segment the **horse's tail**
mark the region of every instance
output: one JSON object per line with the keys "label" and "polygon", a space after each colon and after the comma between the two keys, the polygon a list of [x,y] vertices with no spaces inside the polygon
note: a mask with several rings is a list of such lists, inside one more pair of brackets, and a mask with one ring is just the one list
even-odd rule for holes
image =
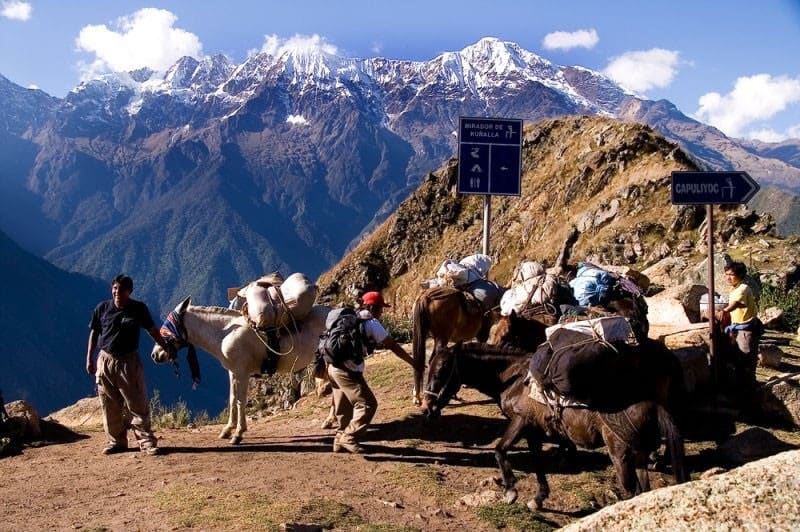
{"label": "horse's tail", "polygon": [[421,372],[426,362],[425,344],[429,330],[429,318],[427,310],[428,299],[426,295],[422,294],[415,302],[413,310],[413,327],[412,352],[415,364],[415,374],[421,381]]}
{"label": "horse's tail", "polygon": [[683,439],[672,417],[667,410],[660,405],[656,405],[659,429],[666,442],[667,450],[670,454],[675,482],[680,483],[686,482],[688,478],[685,468],[685,451]]}

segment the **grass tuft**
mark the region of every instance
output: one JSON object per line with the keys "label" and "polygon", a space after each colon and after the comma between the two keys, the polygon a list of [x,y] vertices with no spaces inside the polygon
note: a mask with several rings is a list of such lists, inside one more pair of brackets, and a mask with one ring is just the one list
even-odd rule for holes
{"label": "grass tuft", "polygon": [[537,513],[533,512],[526,506],[520,503],[510,504],[501,503],[497,504],[481,506],[477,509],[477,513],[480,518],[498,529],[509,528],[514,530],[538,532],[541,531],[549,531],[558,528],[557,524],[547,520]]}

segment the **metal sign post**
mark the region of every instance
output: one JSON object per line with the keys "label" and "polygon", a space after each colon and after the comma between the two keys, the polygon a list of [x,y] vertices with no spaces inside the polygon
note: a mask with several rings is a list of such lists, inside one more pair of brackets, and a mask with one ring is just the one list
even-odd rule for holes
{"label": "metal sign post", "polygon": [[715,318],[714,245],[713,204],[743,204],[748,202],[761,187],[745,172],[682,172],[676,171],[671,173],[671,195],[673,204],[706,205],[707,214],[708,282],[709,343],[713,378],[718,382],[720,367],[716,356],[715,337]]}
{"label": "metal sign post", "polygon": [[483,118],[461,117],[459,121],[459,158],[458,193],[484,195],[483,246],[483,253],[489,255],[490,247],[491,195],[521,196],[521,162],[522,120],[516,119]]}

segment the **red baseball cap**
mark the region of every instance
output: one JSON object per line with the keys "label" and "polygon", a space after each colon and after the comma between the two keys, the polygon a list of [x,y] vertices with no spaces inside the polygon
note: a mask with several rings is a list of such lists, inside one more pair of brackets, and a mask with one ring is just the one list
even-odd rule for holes
{"label": "red baseball cap", "polygon": [[372,292],[367,292],[362,295],[362,303],[366,305],[379,305],[383,307],[392,307],[385,302],[381,293],[376,291],[370,291]]}

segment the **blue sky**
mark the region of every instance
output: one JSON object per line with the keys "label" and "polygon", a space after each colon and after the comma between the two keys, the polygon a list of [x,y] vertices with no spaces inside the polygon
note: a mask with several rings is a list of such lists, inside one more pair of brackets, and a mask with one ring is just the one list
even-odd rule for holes
{"label": "blue sky", "polygon": [[224,1],[51,0],[0,0],[0,73],[18,85],[37,87],[60,98],[89,75],[109,70],[169,65],[182,55],[200,56],[221,53],[238,63],[257,50],[297,44],[323,46],[349,57],[381,56],[396,59],[429,60],[445,51],[457,51],[488,35],[515,42],[559,65],[581,65],[608,75],[627,88],[651,99],[667,98],[688,115],[715,126],[731,136],[773,141],[800,136],[800,0],[726,0],[617,1],[405,0],[390,2],[375,0],[228,0]]}

